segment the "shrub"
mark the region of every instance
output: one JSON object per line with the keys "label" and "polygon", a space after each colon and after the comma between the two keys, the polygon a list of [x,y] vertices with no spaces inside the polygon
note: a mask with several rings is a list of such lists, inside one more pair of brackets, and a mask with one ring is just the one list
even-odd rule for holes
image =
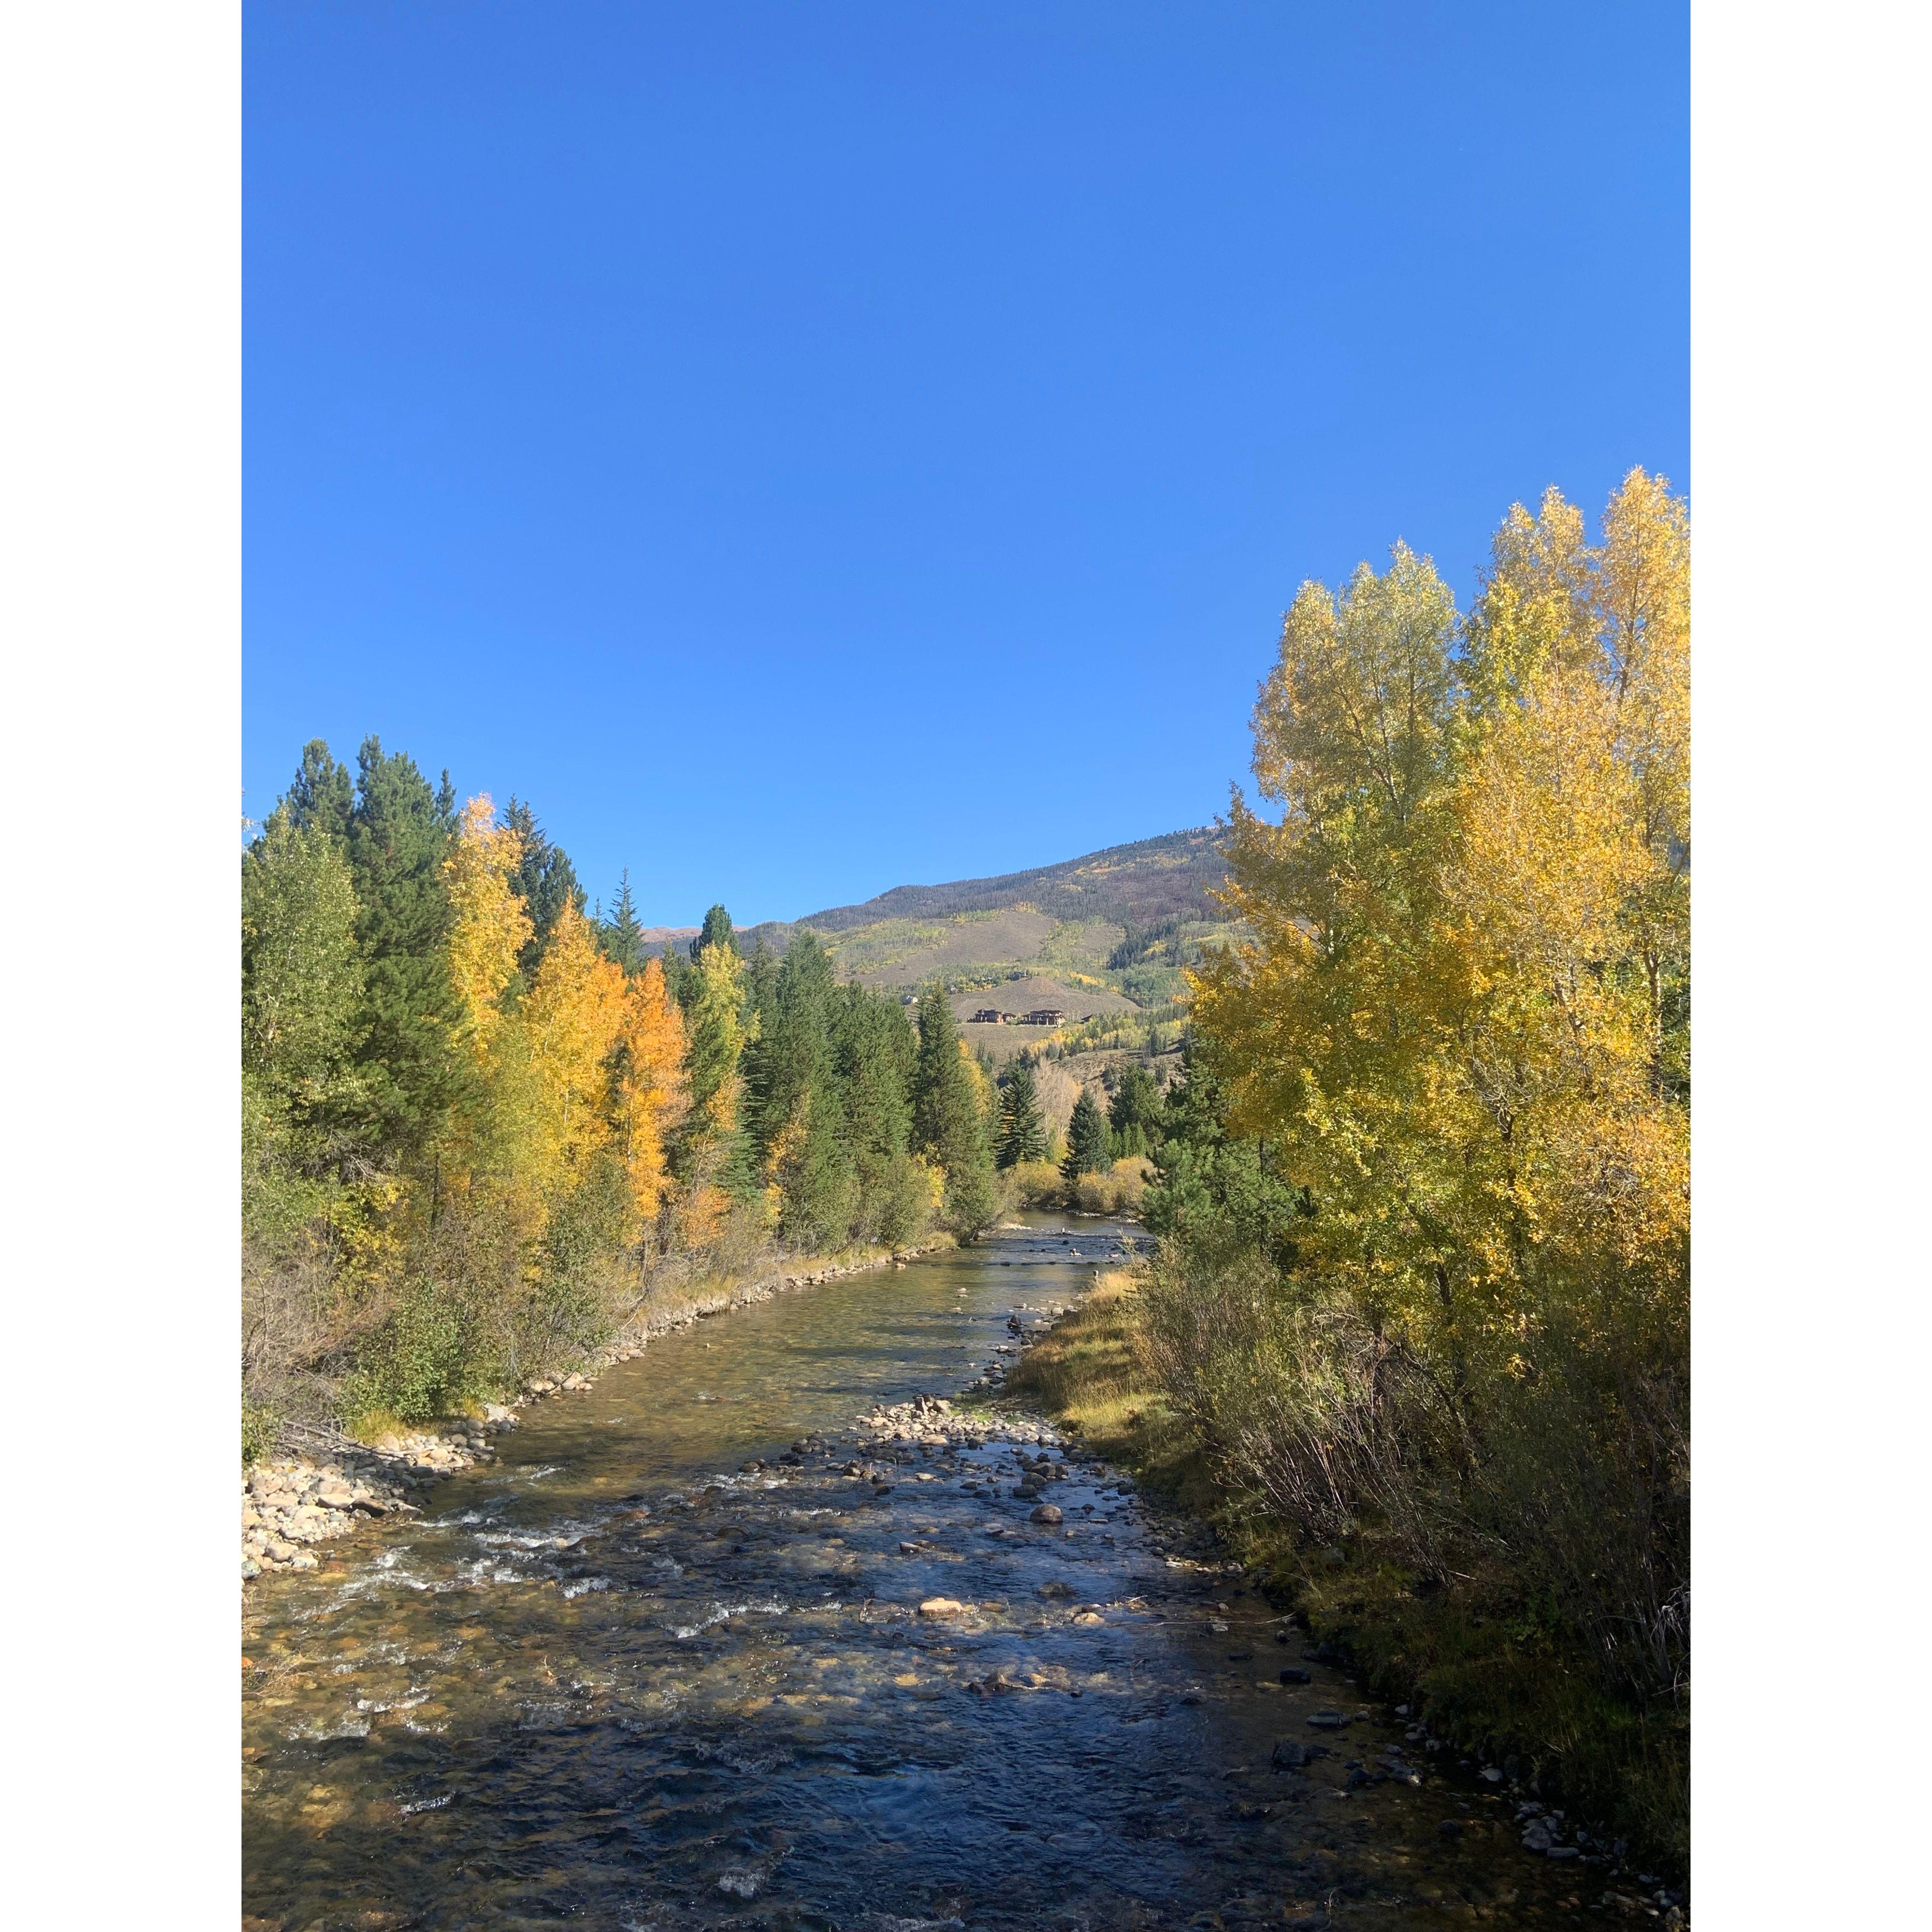
{"label": "shrub", "polygon": [[1106,1172],[1082,1174],[1065,1192],[1069,1205],[1082,1213],[1112,1216],[1136,1216],[1140,1211],[1153,1164],[1143,1155],[1135,1154],[1116,1160]]}

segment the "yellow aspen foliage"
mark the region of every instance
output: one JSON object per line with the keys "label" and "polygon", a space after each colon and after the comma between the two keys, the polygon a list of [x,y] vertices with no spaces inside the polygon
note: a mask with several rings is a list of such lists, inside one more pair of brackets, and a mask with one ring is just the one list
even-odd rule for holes
{"label": "yellow aspen foliage", "polygon": [[487,1059],[503,1022],[502,997],[517,974],[518,955],[532,934],[531,921],[510,882],[523,856],[524,840],[514,830],[496,825],[494,804],[487,794],[471,799],[462,812],[455,838],[444,868],[453,914],[448,944],[451,974],[463,1010],[464,1038],[478,1060]]}
{"label": "yellow aspen foliage", "polygon": [[998,1118],[998,1090],[964,1040],[958,1042],[959,1055],[964,1066],[975,1104],[988,1124],[989,1132]]}
{"label": "yellow aspen foliage", "polygon": [[682,1121],[688,1107],[688,1082],[684,1070],[686,1031],[680,1010],[668,995],[661,961],[653,958],[624,987],[612,1081],[612,1116],[616,1150],[625,1167],[633,1213],[645,1225],[654,1220],[665,1192],[664,1150],[667,1136]]}
{"label": "yellow aspen foliage", "polygon": [[534,1169],[547,1195],[567,1191],[586,1177],[593,1157],[612,1138],[608,1106],[610,1062],[625,1027],[626,977],[618,964],[599,953],[590,924],[568,903],[559,916],[522,1011],[535,1083]]}
{"label": "yellow aspen foliage", "polygon": [[731,946],[713,944],[702,947],[697,963],[698,986],[689,1021],[689,1103],[711,1136],[723,1136],[736,1127],[741,1083],[739,1067],[742,1052],[749,1040],[742,1018],[746,964]]}
{"label": "yellow aspen foliage", "polygon": [[1282,1171],[1318,1204],[1303,1248],[1326,1280],[1353,1290],[1372,1322],[1467,1349],[1509,1340],[1558,1307],[1586,1325],[1612,1300],[1682,1313],[1688,1264],[1688,524],[1664,482],[1634,471],[1610,502],[1600,547],[1588,545],[1580,515],[1552,490],[1534,516],[1516,506],[1499,530],[1476,608],[1464,626],[1430,564],[1399,545],[1384,575],[1362,566],[1340,595],[1305,585],[1284,621],[1280,658],[1256,706],[1254,770],[1263,795],[1283,807],[1276,824],[1233,800],[1228,900],[1252,935],[1192,975],[1196,1027],[1232,1098],[1231,1124],[1277,1148]]}

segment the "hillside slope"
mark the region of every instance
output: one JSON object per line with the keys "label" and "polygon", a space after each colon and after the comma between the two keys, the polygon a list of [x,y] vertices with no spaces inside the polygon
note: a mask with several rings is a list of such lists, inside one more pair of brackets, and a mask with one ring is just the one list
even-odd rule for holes
{"label": "hillside slope", "polygon": [[762,934],[769,945],[782,945],[798,926],[828,935],[892,920],[931,924],[968,913],[997,912],[1023,905],[1055,923],[1094,922],[1144,927],[1169,918],[1210,922],[1223,916],[1209,896],[1225,880],[1226,868],[1216,830],[1198,827],[1106,849],[1064,862],[1004,875],[940,884],[899,886],[860,904],[827,909],[788,924],[774,922],[747,932],[748,944]]}

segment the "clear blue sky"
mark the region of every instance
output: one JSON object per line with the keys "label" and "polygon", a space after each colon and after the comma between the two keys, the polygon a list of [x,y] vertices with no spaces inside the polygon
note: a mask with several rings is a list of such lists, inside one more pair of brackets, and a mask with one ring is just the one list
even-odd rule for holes
{"label": "clear blue sky", "polygon": [[525,796],[604,898],[626,865],[646,922],[693,923],[719,897],[742,923],[861,898],[896,884],[995,873],[1210,820],[1246,766],[1246,716],[1294,590],[1408,540],[1466,594],[1502,512],[1554,481],[1593,512],[1634,462],[1688,485],[1688,16],[1684,5],[926,4],[250,4],[245,10],[244,809],[266,814],[313,735],[347,758],[368,730],[470,792]]}

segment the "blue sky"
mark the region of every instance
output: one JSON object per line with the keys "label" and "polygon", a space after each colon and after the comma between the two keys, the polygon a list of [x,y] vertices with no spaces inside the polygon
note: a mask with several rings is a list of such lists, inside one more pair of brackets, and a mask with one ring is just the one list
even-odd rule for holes
{"label": "blue sky", "polygon": [[1006,872],[1211,819],[1246,768],[1246,716],[1294,590],[1408,540],[1466,594],[1504,508],[1554,482],[1594,512],[1632,463],[1688,485],[1688,13],[1683,5],[766,4],[251,4],[244,11],[244,810],[266,814],[314,735],[346,758],[369,730],[469,793],[524,796],[607,902],[626,866],[646,922],[692,923],[721,897],[743,923],[862,898],[892,884]]}

